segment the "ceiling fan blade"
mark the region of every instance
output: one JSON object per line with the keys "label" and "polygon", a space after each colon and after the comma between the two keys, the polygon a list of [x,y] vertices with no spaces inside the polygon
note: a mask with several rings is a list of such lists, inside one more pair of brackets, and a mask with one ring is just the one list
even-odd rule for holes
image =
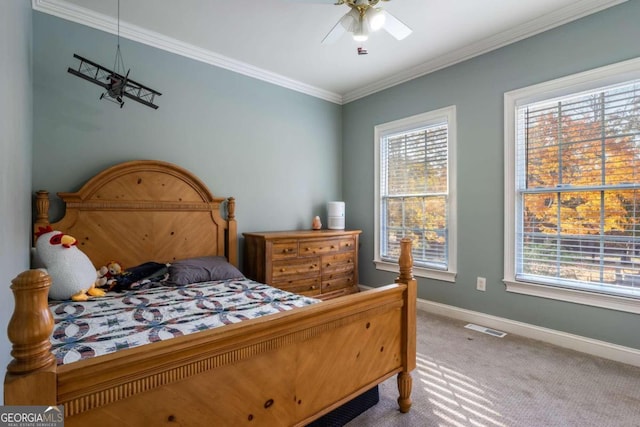
{"label": "ceiling fan blade", "polygon": [[321,44],[331,44],[335,42],[347,31],[341,21],[339,21],[322,40]]}
{"label": "ceiling fan blade", "polygon": [[320,44],[330,44],[336,41],[346,32],[353,32],[355,29],[355,24],[358,18],[358,13],[353,9],[344,15],[343,15],[339,21],[325,37]]}
{"label": "ceiling fan blade", "polygon": [[385,20],[382,28],[398,40],[402,40],[411,34],[412,30],[407,26],[388,12],[385,10],[381,10],[385,15]]}

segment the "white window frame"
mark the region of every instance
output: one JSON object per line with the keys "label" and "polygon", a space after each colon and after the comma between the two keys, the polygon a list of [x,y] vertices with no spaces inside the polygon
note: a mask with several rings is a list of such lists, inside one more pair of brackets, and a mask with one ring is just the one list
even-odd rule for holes
{"label": "white window frame", "polygon": [[637,299],[540,284],[519,281],[515,279],[516,267],[516,228],[517,224],[516,169],[516,109],[522,105],[569,95],[639,79],[640,75],[640,58],[626,61],[569,76],[504,93],[504,128],[505,140],[504,151],[505,187],[504,276],[503,280],[507,291],[522,294],[640,314],[640,301]]}
{"label": "white window frame", "polygon": [[416,276],[435,279],[450,282],[455,282],[457,263],[457,253],[456,246],[457,242],[456,193],[456,142],[457,138],[456,125],[456,106],[451,106],[386,123],[375,126],[374,131],[375,159],[375,204],[374,263],[377,269],[392,272],[399,272],[399,267],[397,263],[382,260],[380,252],[381,232],[380,214],[381,196],[380,186],[381,160],[381,139],[387,135],[441,123],[446,120],[448,128],[448,233],[447,271],[414,266],[412,273]]}

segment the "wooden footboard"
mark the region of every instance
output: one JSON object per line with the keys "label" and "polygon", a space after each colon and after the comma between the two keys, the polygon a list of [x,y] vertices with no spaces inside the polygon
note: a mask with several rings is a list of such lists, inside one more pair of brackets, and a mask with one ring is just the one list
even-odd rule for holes
{"label": "wooden footboard", "polygon": [[66,426],[217,425],[305,425],[393,375],[398,375],[399,407],[403,413],[411,408],[411,371],[415,368],[416,340],[416,283],[411,274],[411,244],[407,238],[402,243],[400,276],[394,284],[293,310],[118,352],[57,367],[50,351],[49,337],[53,328],[53,321],[47,305],[48,276],[37,269],[24,272],[14,279],[11,286],[15,297],[15,311],[8,327],[9,338],[13,344],[12,355],[4,385],[5,405],[64,405]]}

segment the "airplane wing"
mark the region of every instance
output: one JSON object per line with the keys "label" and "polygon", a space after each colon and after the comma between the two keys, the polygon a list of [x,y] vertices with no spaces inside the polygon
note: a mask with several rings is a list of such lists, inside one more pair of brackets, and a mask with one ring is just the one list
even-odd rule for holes
{"label": "airplane wing", "polygon": [[84,58],[74,54],[74,58],[80,59],[80,63],[77,69],[68,68],[68,72],[107,89],[109,80],[108,77],[113,73],[106,68]]}
{"label": "airplane wing", "polygon": [[158,106],[153,103],[156,95],[159,96],[162,94],[150,88],[149,88],[129,79],[128,79],[124,88],[123,95],[138,102],[148,106],[157,110]]}

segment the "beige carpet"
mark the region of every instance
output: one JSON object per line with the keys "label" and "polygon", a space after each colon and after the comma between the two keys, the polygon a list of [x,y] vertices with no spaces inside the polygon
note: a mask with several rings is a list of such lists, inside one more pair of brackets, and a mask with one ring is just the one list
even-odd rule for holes
{"label": "beige carpet", "polygon": [[[496,427],[511,426],[545,426],[615,427],[640,426],[640,368],[614,362],[509,334],[502,339],[464,328],[465,322],[419,312],[418,322],[417,368],[413,373],[412,410],[406,414],[400,413],[396,404],[397,392],[395,376],[380,385],[380,402],[349,423],[347,427],[374,426],[454,426],[459,427],[482,426]],[[640,325],[634,325],[636,333],[640,333]]]}

